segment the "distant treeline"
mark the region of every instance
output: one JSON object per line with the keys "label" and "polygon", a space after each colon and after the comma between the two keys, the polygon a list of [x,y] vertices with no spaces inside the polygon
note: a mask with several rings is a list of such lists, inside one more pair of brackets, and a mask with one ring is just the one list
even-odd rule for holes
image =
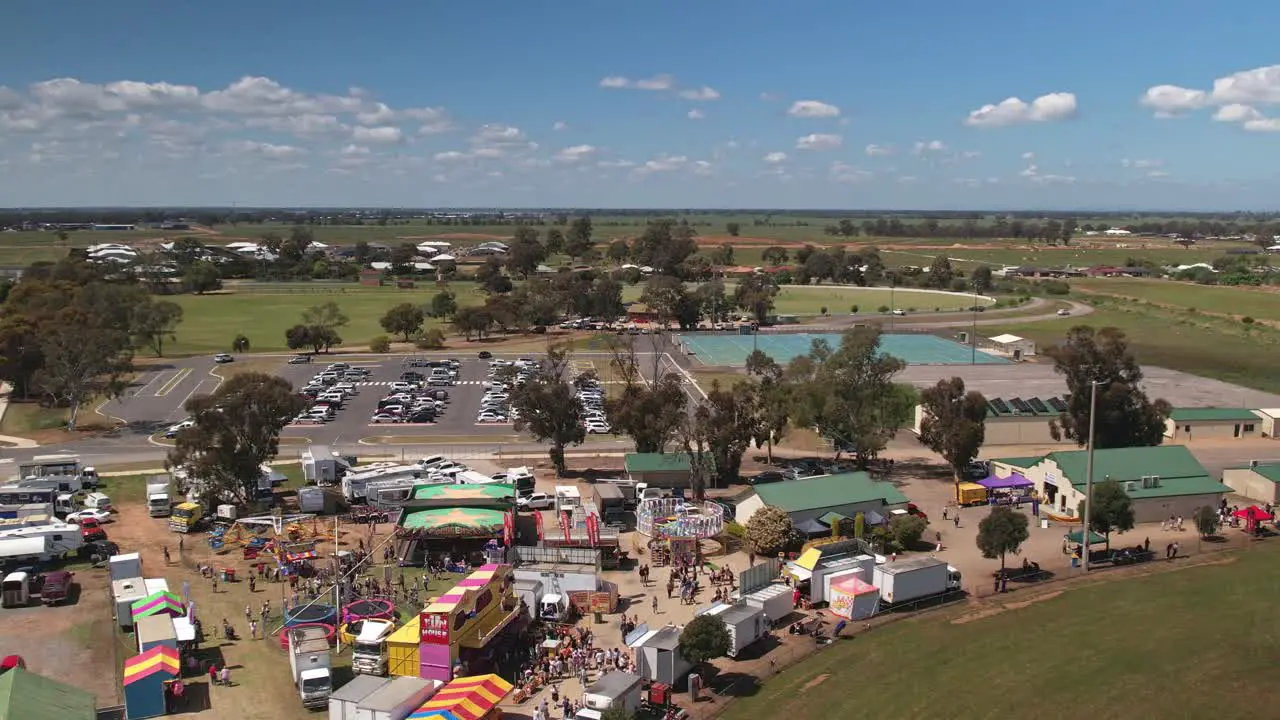
{"label": "distant treeline", "polygon": [[1125,228],[1136,234],[1165,235],[1200,238],[1252,235],[1268,238],[1280,234],[1280,213],[1068,213],[1025,211],[995,212],[848,211],[805,210],[797,211],[582,209],[460,210],[437,209],[383,209],[189,208],[148,208],[0,209],[0,228],[18,228],[60,224],[91,224],[158,226],[163,223],[185,222],[209,226],[273,224],[322,226],[403,225],[483,226],[528,224],[565,226],[577,215],[590,215],[597,227],[642,226],[655,217],[677,218],[709,234],[748,232],[750,227],[821,227],[827,235],[849,237],[1022,238],[1052,242],[1066,239],[1073,232],[1102,231],[1112,227]]}

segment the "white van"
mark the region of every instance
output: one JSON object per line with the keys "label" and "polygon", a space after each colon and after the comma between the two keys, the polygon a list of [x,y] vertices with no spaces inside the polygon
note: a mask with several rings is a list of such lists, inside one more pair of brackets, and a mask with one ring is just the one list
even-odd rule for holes
{"label": "white van", "polygon": [[93,509],[103,511],[112,511],[111,499],[107,495],[97,492],[93,492],[86,495],[84,501],[84,508]]}

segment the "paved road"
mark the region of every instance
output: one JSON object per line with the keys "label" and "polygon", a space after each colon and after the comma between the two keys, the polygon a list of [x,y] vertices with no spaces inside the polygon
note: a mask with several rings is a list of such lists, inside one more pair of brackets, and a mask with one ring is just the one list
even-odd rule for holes
{"label": "paved road", "polygon": [[[834,315],[824,318],[819,318],[807,324],[781,326],[780,330],[788,332],[829,332],[836,328],[849,327],[870,322],[877,322],[889,328],[887,332],[898,330],[912,331],[958,327],[985,326],[1040,322],[1063,319],[1057,313],[1057,303],[1068,303],[1071,316],[1083,316],[1093,312],[1094,308],[1087,304],[1066,300],[1050,300],[1042,298],[1033,298],[1030,302],[1019,307],[986,311],[979,314],[975,322],[974,314],[957,312],[945,313],[923,313],[905,316],[879,315]],[[1025,314],[1033,310],[1044,310],[1036,314]]]}
{"label": "paved road", "polygon": [[184,404],[193,395],[214,393],[223,380],[221,376],[213,374],[219,367],[208,356],[173,360],[145,367],[121,398],[107,402],[100,409],[101,413],[128,423],[157,427],[180,421],[185,417]]}

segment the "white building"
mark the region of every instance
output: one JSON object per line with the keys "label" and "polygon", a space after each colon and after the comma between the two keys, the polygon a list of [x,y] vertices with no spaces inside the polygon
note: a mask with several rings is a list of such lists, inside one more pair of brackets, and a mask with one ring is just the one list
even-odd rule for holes
{"label": "white building", "polygon": [[1111,228],[1103,232],[1106,236],[1128,236],[1132,235],[1132,232],[1126,229],[1120,228]]}

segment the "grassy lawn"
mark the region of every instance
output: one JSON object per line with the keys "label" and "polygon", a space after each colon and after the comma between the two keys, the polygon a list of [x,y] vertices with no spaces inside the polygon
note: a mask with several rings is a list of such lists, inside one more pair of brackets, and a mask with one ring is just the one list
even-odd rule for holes
{"label": "grassy lawn", "polygon": [[1140,363],[1187,372],[1269,392],[1280,392],[1280,377],[1274,371],[1274,359],[1280,348],[1280,331],[1258,325],[1248,326],[1236,321],[1183,311],[1169,310],[1130,302],[1101,300],[1095,313],[1085,317],[1021,324],[1013,323],[984,329],[991,334],[1008,332],[1035,340],[1042,347],[1059,342],[1071,327],[1082,323],[1097,328],[1113,326],[1126,332],[1130,345]]}
{"label": "grassy lawn", "polygon": [[986,264],[996,267],[1008,265],[1026,265],[1056,267],[1072,266],[1082,268],[1098,265],[1121,265],[1129,258],[1152,261],[1161,264],[1186,264],[1209,261],[1222,255],[1226,248],[1184,249],[1178,246],[1162,245],[1155,247],[1109,248],[1067,247],[1013,247],[998,241],[990,242],[990,249],[980,249],[939,247],[936,251],[919,249],[905,250],[881,249],[886,264],[893,266],[906,264],[926,265],[938,254],[944,254],[963,268]]}
{"label": "grassy lawn", "polygon": [[835,644],[764,684],[755,695],[735,702],[723,717],[729,720],[766,717],[841,718],[857,716],[874,706],[877,716],[891,718],[1083,717],[1098,720],[1105,718],[1212,717],[1246,697],[1253,707],[1266,707],[1280,700],[1269,661],[1278,637],[1269,609],[1280,580],[1275,547],[1227,556],[1234,561],[1071,589],[1061,595],[966,622],[953,622],[965,609],[902,621]]}
{"label": "grassy lawn", "polygon": [[891,290],[887,288],[869,288],[822,286],[788,287],[781,289],[775,300],[775,310],[778,314],[801,315],[817,315],[822,307],[826,307],[831,314],[848,314],[854,304],[859,305],[859,313],[872,313],[882,306],[902,308],[923,312],[937,310],[943,311],[965,309],[975,304],[972,296],[955,296],[908,290]]}
{"label": "grassy lawn", "polygon": [[[304,311],[315,306],[335,301],[351,321],[339,331],[347,345],[361,345],[378,335],[386,334],[378,322],[388,309],[400,303],[427,304],[438,291],[433,284],[408,290],[385,287],[369,288],[353,284],[331,285],[313,284],[243,284],[218,294],[176,296],[172,299],[184,308],[184,319],[177,332],[177,340],[169,345],[165,352],[178,355],[229,351],[235,335],[242,333],[249,338],[252,351],[286,350],[285,330],[300,322]],[[456,283],[451,286],[461,304],[480,304],[484,298],[470,283]]]}
{"label": "grassy lawn", "polygon": [[1071,286],[1086,292],[1134,298],[1158,304],[1235,316],[1250,316],[1256,319],[1280,320],[1280,294],[1259,288],[1222,286],[1207,286],[1167,280],[1151,280],[1120,278],[1101,278],[1095,280],[1073,281]]}
{"label": "grassy lawn", "polygon": [[745,373],[706,371],[695,368],[691,373],[699,386],[705,391],[710,392],[713,383],[718,382],[721,389],[726,390],[732,388],[736,383],[751,381]]}
{"label": "grassy lawn", "polygon": [[[21,435],[44,430],[61,429],[66,426],[69,411],[65,408],[48,408],[34,402],[13,402],[8,405],[0,425],[0,434]],[[89,422],[90,417],[82,411],[81,422]]]}

